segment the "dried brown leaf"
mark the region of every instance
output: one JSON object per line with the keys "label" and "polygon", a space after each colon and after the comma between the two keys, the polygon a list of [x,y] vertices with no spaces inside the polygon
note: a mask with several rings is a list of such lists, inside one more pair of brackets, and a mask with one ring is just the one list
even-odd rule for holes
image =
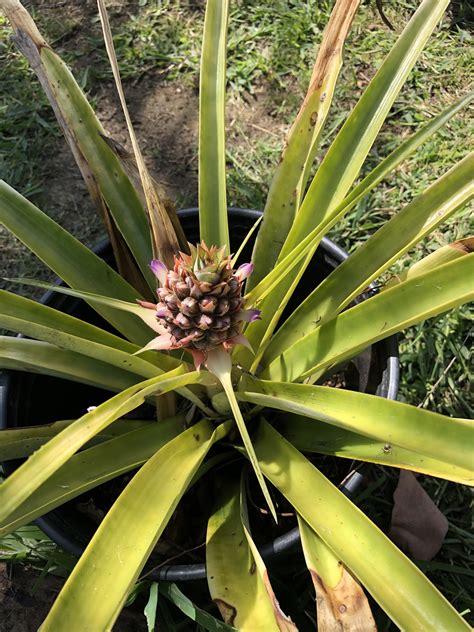
{"label": "dried brown leaf", "polygon": [[311,570],[312,577],[316,593],[317,616],[318,632],[376,632],[376,627],[368,601],[360,585],[344,567],[341,578],[337,585],[332,588],[326,585],[316,571]]}
{"label": "dried brown leaf", "polygon": [[[116,140],[103,134],[102,137],[120,160],[124,170],[140,197],[144,206],[146,206],[146,201],[144,195],[137,163],[133,155]],[[151,178],[153,185],[169,216],[179,241],[180,252],[189,253],[189,246],[177,214],[175,205],[172,199],[167,196],[165,191],[155,179]]]}
{"label": "dried brown leaf", "polygon": [[298,632],[297,628],[290,618],[282,610],[274,592],[268,576],[268,572],[266,570],[263,574],[263,581],[272,604],[276,623],[280,632]]}
{"label": "dried brown leaf", "polygon": [[394,542],[405,552],[415,559],[429,561],[437,554],[441,547],[448,529],[448,521],[416,479],[415,475],[411,471],[401,470],[397,487],[394,493],[394,504],[389,535]]}
{"label": "dried brown leaf", "polygon": [[120,75],[107,12],[104,0],[97,0],[105,44],[122,108],[125,118],[146,202],[152,238],[152,243],[154,256],[162,260],[171,269],[174,263],[174,256],[179,250],[179,243],[172,223],[164,205],[155,188],[151,177],[146,166],[137,140],[126,102]]}

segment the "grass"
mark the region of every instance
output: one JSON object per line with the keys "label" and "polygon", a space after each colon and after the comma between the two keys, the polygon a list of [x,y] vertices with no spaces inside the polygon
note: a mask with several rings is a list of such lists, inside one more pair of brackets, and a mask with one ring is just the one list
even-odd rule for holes
{"label": "grass", "polygon": [[[1,80],[3,88],[0,103],[0,162],[2,177],[14,187],[19,188],[25,196],[33,196],[40,191],[44,176],[42,156],[45,147],[59,134],[54,122],[54,117],[40,87],[34,78],[34,73],[28,66],[28,62],[16,52],[14,45],[3,37],[0,41],[0,58],[2,62]],[[7,32],[6,18],[0,17],[0,26]]]}
{"label": "grass", "polygon": [[[300,105],[311,71],[315,50],[333,3],[326,0],[275,0],[269,4],[242,0],[232,3],[228,55],[229,101],[237,114],[250,107],[262,112],[262,120],[252,127],[237,117],[230,123],[228,135],[228,192],[230,205],[262,208],[272,173],[281,149],[283,135]],[[118,55],[126,89],[137,90],[145,76],[153,76],[157,82],[196,89],[203,13],[200,3],[144,0],[111,8]],[[428,44],[396,102],[363,169],[362,176],[424,122],[468,92],[473,70],[472,24],[467,3],[456,2]],[[27,64],[5,37],[0,42],[0,80],[4,88],[0,103],[0,164],[3,177],[23,194],[54,212],[55,204],[44,189],[49,167],[48,155],[57,150],[59,133],[53,116]],[[401,340],[402,381],[400,399],[454,416],[472,417],[472,404],[469,400],[469,349],[472,344],[472,313],[465,307],[410,329]],[[330,235],[350,252],[371,233],[467,153],[472,110],[466,109],[434,136],[354,210]],[[425,477],[422,482],[448,518],[451,527],[440,556],[422,567],[460,611],[474,607],[467,587],[472,586],[474,538],[469,534],[472,497],[469,490]],[[338,83],[333,108],[327,124],[321,150],[325,150],[398,35],[384,28],[372,4],[364,3],[357,16],[345,52],[346,63]],[[43,31],[74,70],[86,92],[103,97],[111,88],[111,78],[101,40],[98,20],[94,13],[38,11],[36,16]],[[395,271],[440,246],[473,233],[472,216],[466,208],[404,257]],[[371,485],[362,506],[384,527],[390,512],[388,494],[395,485],[395,473],[375,468],[371,472]],[[0,231],[0,243],[19,275],[45,274],[15,240]],[[417,4],[415,0],[403,0],[386,4],[385,12],[398,33]],[[0,20],[0,26],[8,35],[8,26]]]}

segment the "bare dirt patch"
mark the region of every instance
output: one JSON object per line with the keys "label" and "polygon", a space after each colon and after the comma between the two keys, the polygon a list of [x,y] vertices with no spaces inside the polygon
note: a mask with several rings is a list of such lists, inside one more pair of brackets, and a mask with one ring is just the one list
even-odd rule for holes
{"label": "bare dirt patch", "polygon": [[[0,603],[0,632],[36,632],[46,617],[64,582],[61,578],[49,574],[39,579],[39,573],[27,567],[14,565],[9,580],[10,585],[3,593],[3,599]],[[147,628],[145,617],[138,612],[126,608],[121,614],[114,627],[114,632],[145,632]]]}

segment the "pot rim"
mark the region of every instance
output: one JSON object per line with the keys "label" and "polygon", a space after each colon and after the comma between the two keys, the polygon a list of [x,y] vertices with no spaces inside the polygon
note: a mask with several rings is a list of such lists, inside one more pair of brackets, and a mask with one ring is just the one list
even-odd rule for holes
{"label": "pot rim", "polygon": [[[381,384],[382,396],[388,399],[396,399],[399,386],[399,357],[397,339],[395,334],[379,342],[384,344],[387,357],[387,364],[383,371],[383,379]],[[152,580],[182,581],[202,580],[207,578],[206,563],[194,563],[196,564],[166,565],[146,575]],[[64,549],[76,557],[80,557],[85,548],[66,534],[50,520],[47,514],[34,521],[43,531],[50,538]],[[299,529],[296,527],[261,547],[260,553],[266,562],[289,552],[300,542]],[[9,380],[8,371],[0,371],[0,429],[7,427],[6,413],[9,390]],[[348,497],[353,497],[361,485],[364,479],[359,467],[352,470],[338,487]],[[327,237],[323,237],[319,245],[337,266],[349,255],[340,247]],[[227,212],[234,217],[250,218],[256,221],[262,214],[260,210],[229,207]],[[198,213],[197,206],[178,210],[179,217],[183,219],[196,217]],[[97,255],[110,243],[107,238],[98,242],[92,249]],[[46,305],[56,293],[49,289],[38,301]],[[62,285],[62,280],[58,279],[54,282]],[[371,288],[376,292],[376,286],[371,284]]]}

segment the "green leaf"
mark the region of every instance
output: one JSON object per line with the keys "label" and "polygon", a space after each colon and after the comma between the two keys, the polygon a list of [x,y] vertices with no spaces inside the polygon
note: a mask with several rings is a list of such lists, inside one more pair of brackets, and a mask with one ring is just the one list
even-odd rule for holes
{"label": "green leaf", "polygon": [[207,0],[202,49],[200,81],[199,134],[199,214],[201,239],[209,245],[225,246],[228,253],[230,246],[227,213],[226,188],[225,125],[225,88],[226,46],[228,11],[228,0]]}
{"label": "green leaf", "polygon": [[256,477],[274,520],[278,522],[275,508],[265,480],[259,466],[248,430],[237,401],[232,382],[232,364],[230,355],[223,349],[214,349],[209,352],[206,365],[210,372],[218,378],[221,383],[227,397],[229,403],[247,454],[255,473]]}
{"label": "green leaf", "polygon": [[333,212],[333,216],[338,219],[347,213],[376,186],[388,175],[392,173],[405,159],[414,154],[419,147],[428,140],[442,127],[447,123],[462,109],[470,104],[474,98],[474,92],[471,92],[452,104],[406,139],[371,171],[367,174],[359,184],[354,187]]}
{"label": "green leaf", "polygon": [[81,447],[94,436],[114,421],[142,404],[146,398],[154,394],[163,394],[185,385],[200,382],[203,378],[199,372],[185,373],[185,369],[180,367],[176,370],[137,384],[125,390],[84,415],[53,438],[36,452],[0,485],[0,524],[3,524],[6,518]]}
{"label": "green leaf", "polygon": [[295,222],[285,244],[282,254],[287,254],[308,232],[336,209],[353,183],[391,107],[429,37],[441,18],[448,4],[448,0],[423,0],[348,118],[324,158],[309,188]]}
{"label": "green leaf", "polygon": [[263,219],[263,213],[254,223],[253,225],[247,233],[245,237],[240,244],[238,249],[232,257],[231,262],[231,267],[236,268],[237,262],[249,240]]}
{"label": "green leaf", "polygon": [[313,577],[316,573],[328,588],[334,588],[338,585],[342,578],[343,572],[343,568],[340,561],[336,555],[299,515],[297,515],[299,532],[300,532],[301,543],[307,567]]}
{"label": "green leaf", "polygon": [[[259,576],[261,582],[265,588],[267,601],[268,599],[272,607],[273,615],[271,619],[276,621],[278,629],[282,632],[297,632],[297,628],[293,623],[290,618],[285,615],[281,609],[270,582],[267,569],[258,549],[251,535],[248,511],[247,496],[245,486],[245,473],[242,471],[240,490],[240,518],[243,529],[255,566],[255,570]],[[252,572],[251,568],[248,572]]]}
{"label": "green leaf", "polygon": [[414,471],[471,486],[474,484],[474,476],[472,468],[463,468],[426,455],[402,448],[396,445],[371,438],[350,430],[313,419],[294,414],[279,415],[276,425],[276,429],[301,452],[313,452],[345,458],[352,460],[363,461]]}
{"label": "green leaf", "polygon": [[410,266],[402,272],[394,276],[385,284],[379,290],[384,291],[407,280],[434,269],[440,266],[465,256],[467,254],[474,252],[474,237],[468,237],[439,248],[433,252]]}
{"label": "green leaf", "polygon": [[[75,318],[25,298],[0,290],[0,327],[38,339],[64,349],[78,353],[133,373],[144,378],[158,376],[164,371],[146,360],[132,354],[140,348],[123,340],[124,346],[129,348],[125,351],[106,344],[110,339],[116,344],[119,338]],[[90,339],[95,338],[105,342],[96,342]]]}
{"label": "green leaf", "polygon": [[[148,268],[151,257],[151,247],[146,216],[139,197],[123,169],[120,161],[103,137],[104,130],[82,91],[67,67],[42,37],[30,15],[17,0],[9,0],[3,8],[16,32],[14,40],[33,68],[51,105],[84,179],[93,200],[98,207],[106,223],[110,223],[110,214],[124,237],[141,268],[143,274],[153,285],[153,276]],[[114,226],[111,231],[113,242],[116,231]]]}
{"label": "green leaf", "polygon": [[[267,329],[259,344],[258,348],[250,368],[249,372],[256,373],[261,367],[261,359],[269,343],[272,339],[273,333],[280,319],[286,305],[300,281],[306,267],[313,255],[309,254],[306,258],[304,265],[300,267],[298,274],[296,275],[287,289],[286,293],[282,300],[280,305],[274,312]],[[245,367],[245,353],[243,358],[237,351],[236,358],[236,363]],[[269,287],[266,288],[267,292],[271,292],[271,287],[274,287],[274,283]],[[263,285],[271,275],[269,275],[262,282]],[[252,301],[247,298],[246,300],[248,304],[252,304]],[[243,351],[247,352],[246,347]]]}
{"label": "green leaf", "polygon": [[[141,348],[116,336],[73,317],[43,305],[0,290],[0,298],[3,298],[4,310],[0,307],[0,323],[6,328],[39,338],[64,348],[80,352],[87,356],[106,362],[144,377],[151,377],[181,366],[191,367],[183,360],[179,360],[167,354],[154,351],[142,353],[140,359],[135,356]],[[65,294],[82,298],[93,303],[105,305],[134,314],[150,326],[150,336],[157,325],[154,311],[133,303],[128,303],[111,298],[31,280],[18,280],[18,282],[42,287]],[[213,416],[213,412],[205,405],[196,392],[197,387],[175,389],[179,394],[193,403],[208,416]],[[81,337],[66,335],[70,332]]]}
{"label": "green leaf", "polygon": [[320,136],[333,99],[334,89],[342,64],[342,49],[360,0],[337,0],[332,11],[330,19],[324,32],[306,95],[296,118],[288,134],[283,151],[272,180],[265,205],[263,223],[258,235],[252,258],[255,268],[247,283],[249,289],[253,287],[274,267],[280,251],[294,220],[306,183],[305,173],[311,166],[318,147]]}
{"label": "green leaf", "polygon": [[407,139],[396,149],[384,159],[362,180],[338,206],[331,219],[324,221],[314,229],[282,260],[265,277],[258,285],[253,284],[253,289],[247,293],[247,299],[249,303],[260,301],[271,292],[293,267],[300,263],[319,242],[322,236],[331,228],[378,184],[389,174],[393,172],[407,157],[414,153],[419,146],[425,142],[460,110],[470,104],[474,97],[474,93],[470,93],[445,110]]}
{"label": "green leaf", "polygon": [[[135,355],[140,347],[121,338],[69,315],[31,300],[0,290],[0,327],[39,339],[54,345],[100,361],[99,367],[103,368],[103,362],[142,377],[153,377],[184,364],[173,357],[155,351],[144,354],[139,358]],[[106,304],[135,313],[151,326],[155,325],[154,312],[140,306],[93,295],[87,294],[89,300]],[[207,414],[211,412],[191,388],[184,387],[176,390],[180,395],[192,402]],[[72,290],[64,289],[65,293],[79,296],[83,295]],[[46,284],[48,288],[57,289],[57,287]]]}
{"label": "green leaf", "polygon": [[150,330],[156,331],[157,327],[156,316],[154,310],[143,307],[135,302],[129,302],[118,299],[108,295],[103,295],[87,291],[70,288],[41,281],[35,279],[21,278],[11,278],[7,280],[13,283],[38,287],[59,293],[80,298],[94,306],[106,306],[114,310],[131,313],[142,320],[150,328],[148,331],[148,341],[153,334]]}
{"label": "green leaf", "polygon": [[[324,158],[308,190],[279,256],[279,261],[289,254],[311,231],[332,218],[354,181],[393,103],[428,38],[443,14],[449,0],[424,0],[415,13],[338,134]],[[248,327],[246,334],[253,348],[257,349],[267,330],[276,327],[275,314],[284,307],[289,298],[288,290],[304,267],[300,264],[286,274],[285,280],[277,286],[262,304],[262,320],[254,322]],[[248,367],[250,362],[247,356],[244,367]],[[315,243],[312,253],[317,248]]]}
{"label": "green leaf", "polygon": [[[0,222],[10,231],[71,287],[100,294],[113,295],[120,300],[133,302],[138,298],[136,291],[102,260],[17,192],[2,181],[0,185]],[[99,306],[95,309],[121,333],[136,344],[143,345],[150,339],[149,330],[143,323],[126,313],[121,313],[104,306]]]}
{"label": "green leaf", "polygon": [[146,618],[148,632],[154,632],[155,628],[158,602],[158,586],[157,582],[152,582],[149,593],[149,598],[147,603],[144,609],[144,613]]}
{"label": "green leaf", "polygon": [[131,606],[136,600],[138,596],[147,590],[150,586],[152,582],[146,580],[142,580],[135,583],[132,589],[128,595],[124,605],[125,608]]}
{"label": "green leaf", "polygon": [[[53,423],[37,426],[26,426],[4,429],[0,431],[0,462],[20,458],[28,456],[66,427],[72,424],[75,420],[61,420]],[[91,440],[90,444],[103,441],[130,431],[135,430],[153,423],[155,423],[151,420],[122,420],[116,422],[110,427],[104,430]]]}
{"label": "green leaf", "polygon": [[168,632],[178,632],[178,628],[176,625],[172,615],[171,614],[170,609],[165,601],[161,598],[158,605],[160,613],[160,621],[164,630]]}
{"label": "green leaf", "polygon": [[211,632],[233,632],[237,629],[220,621],[219,621],[205,611],[198,607],[188,598],[182,593],[176,584],[170,584],[162,582],[159,585],[159,591],[162,594],[192,620],[205,629]]}
{"label": "green leaf", "polygon": [[425,455],[465,469],[472,467],[472,442],[474,438],[474,424],[465,420],[451,419],[442,415],[396,401],[387,400],[377,396],[329,387],[304,384],[292,384],[262,381],[246,376],[241,385],[242,391],[238,395],[241,400],[264,406],[313,418],[365,436],[387,444],[401,447],[421,455]]}
{"label": "green leaf", "polygon": [[255,441],[256,451],[262,468],[265,474],[295,508],[301,516],[362,583],[400,629],[421,632],[453,632],[469,630],[471,628],[422,573],[380,530],[302,455],[264,421],[260,426]]}
{"label": "green leaf", "polygon": [[216,430],[210,421],[204,419],[165,445],[142,467],[122,493],[101,523],[83,555],[65,584],[42,626],[43,632],[67,629],[72,620],[79,620],[83,629],[98,630],[110,630],[119,614],[125,600],[194,474],[210,448],[215,442],[224,436],[229,427],[219,426]]}
{"label": "green leaf", "polygon": [[243,632],[279,632],[280,628],[277,624],[274,607],[265,582],[265,567],[262,559],[251,538],[248,522],[246,507],[241,504],[244,500],[241,489],[240,476],[221,475],[216,483],[217,491],[217,505],[208,522],[206,541],[206,555],[207,577],[210,594],[219,609],[224,620]]}
{"label": "green leaf", "polygon": [[[174,256],[179,250],[179,243],[173,225],[166,208],[159,196],[157,190],[145,164],[136,136],[128,109],[121,81],[119,68],[115,52],[112,34],[104,0],[98,0],[98,7],[103,33],[104,41],[126,123],[134,154],[146,203],[152,241],[152,250],[154,257],[163,261],[168,268],[172,268],[174,261]],[[152,276],[150,280],[152,289],[156,288],[156,282]],[[148,266],[150,259],[145,264],[146,273],[151,274]]]}
{"label": "green leaf", "polygon": [[106,363],[75,352],[63,349],[51,344],[29,339],[9,336],[0,336],[0,368],[10,369],[49,375],[83,383],[113,391],[120,391],[131,386],[140,380],[139,376]]}
{"label": "green leaf", "polygon": [[[331,228],[384,178],[387,174],[391,172],[408,156],[416,150],[418,146],[424,142],[462,108],[469,104],[474,97],[474,93],[471,93],[443,112],[410,137],[388,156],[354,188],[351,192],[339,205],[331,218],[324,221],[312,231],[284,258],[267,275],[264,279],[246,295],[247,304],[257,304],[270,294],[277,285],[287,277],[289,271],[305,259],[312,250],[319,242],[322,236]],[[287,338],[297,338],[293,329],[287,325],[287,320],[272,337],[273,333],[287,302],[286,295],[278,308],[275,304],[274,312],[264,335],[261,341],[252,362],[248,350],[241,348],[234,352],[235,360],[250,368],[251,372],[255,372],[261,363],[270,362],[271,356],[275,357],[288,345]],[[303,263],[300,274],[295,278],[288,290],[288,297],[291,296],[307,263]],[[445,211],[454,212],[448,206]],[[262,358],[264,352],[265,356],[264,362]],[[446,214],[441,217],[446,219]],[[456,203],[455,198],[452,202]]]}
{"label": "green leaf", "polygon": [[267,364],[314,327],[315,322],[321,326],[337,314],[355,298],[373,280],[412,247],[435,229],[461,207],[474,197],[474,183],[472,175],[474,171],[474,152],[449,171],[386,223],[333,271],[308,297],[287,320],[273,338],[262,359],[263,366]]}
{"label": "green leaf", "polygon": [[115,426],[127,423],[123,421],[116,421],[112,427],[94,438],[102,439],[102,443],[81,451],[71,457],[20,505],[0,526],[0,534],[11,532],[20,526],[28,523],[70,500],[105,482],[123,474],[140,466],[165,444],[179,434],[185,426],[184,415],[154,423],[142,428],[139,423],[136,430],[129,430],[134,422],[128,422],[129,431],[107,441],[105,432],[112,433]]}
{"label": "green leaf", "polygon": [[[41,52],[43,48],[52,49],[42,37],[31,17],[18,0],[9,0],[1,5],[16,31],[14,40],[35,71],[56,115],[59,124],[70,147],[93,202],[102,218],[109,235],[116,262],[122,276],[142,293],[148,295],[149,289],[118,227],[111,214],[109,206],[114,204],[110,196],[106,196],[101,189],[101,174],[94,173],[97,163],[89,163],[82,151],[82,146],[79,139],[83,130],[81,112],[77,111],[78,117],[72,117],[73,128],[68,127],[68,117],[61,110],[61,99],[56,99],[55,90],[62,94],[65,86],[58,81],[56,86],[51,85],[51,78],[48,74],[48,63],[42,63]],[[117,143],[103,134],[101,124],[97,121],[96,130],[92,126],[93,139],[99,140],[97,130],[103,142],[105,142],[118,156]],[[76,90],[69,95],[77,107],[85,102],[87,111],[87,103],[77,84],[72,84]],[[66,68],[63,73],[66,85],[70,79],[70,73]],[[126,168],[126,161],[119,158],[127,176],[130,172]],[[138,206],[138,224],[144,210]],[[74,109],[74,105],[66,100],[65,106]],[[135,210],[132,206],[132,217],[129,223],[133,224]],[[125,231],[128,227],[125,221],[121,226]],[[100,152],[92,156],[97,159]],[[115,164],[107,164],[112,169]],[[132,186],[135,181],[131,175]]]}
{"label": "green leaf", "polygon": [[57,434],[72,422],[68,420],[63,420],[41,426],[32,426],[24,428],[1,429],[0,434],[0,462],[21,458],[27,456],[36,450],[53,436]]}
{"label": "green leaf", "polygon": [[154,287],[153,275],[148,267],[152,257],[148,224],[144,210],[139,197],[124,171],[118,158],[101,136],[104,131],[87,100],[69,70],[58,56],[48,47],[43,47],[39,55],[54,97],[68,128],[74,136],[81,152],[91,169],[98,183],[106,204],[137,262],[143,275],[147,278],[150,286]]}
{"label": "green leaf", "polygon": [[[29,321],[45,328],[57,329],[58,333],[70,334],[88,341],[113,348],[131,354],[137,351],[138,346],[122,338],[103,329],[48,306],[4,290],[0,290],[0,315],[2,323],[8,323],[9,319],[16,320]],[[55,290],[57,286],[49,284],[39,286]],[[31,280],[31,284],[36,284],[36,280]],[[6,324],[0,326],[7,328]],[[29,280],[24,284],[30,284]],[[68,288],[63,289],[68,292]]]}
{"label": "green leaf", "polygon": [[273,361],[262,373],[262,377],[277,380],[294,381],[324,370],[332,365],[354,357],[372,343],[385,338],[414,324],[458,306],[473,299],[474,293],[472,282],[474,271],[474,252],[465,256],[415,277],[359,304],[344,312],[322,326],[309,331]]}

